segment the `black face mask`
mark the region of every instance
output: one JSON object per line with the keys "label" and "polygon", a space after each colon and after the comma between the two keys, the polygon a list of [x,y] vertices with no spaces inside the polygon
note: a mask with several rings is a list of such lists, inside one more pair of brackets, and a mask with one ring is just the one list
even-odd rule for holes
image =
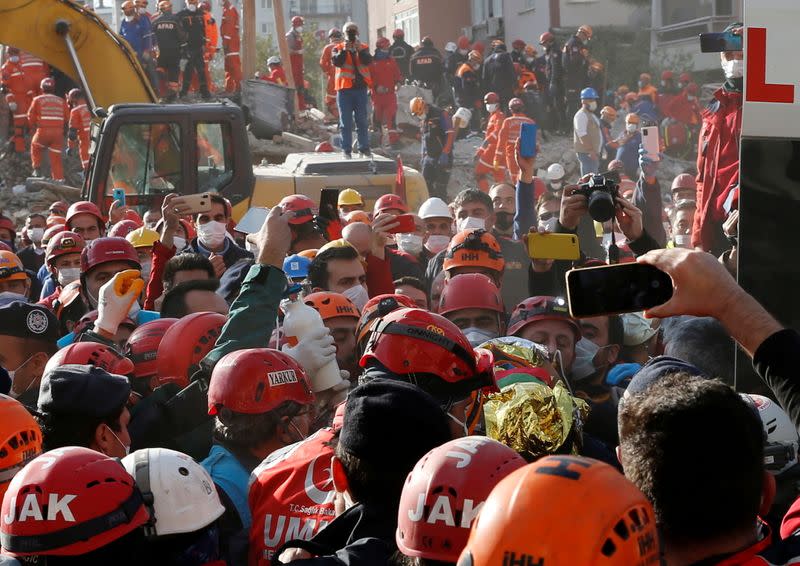
{"label": "black face mask", "polygon": [[347,34],[348,40],[352,42],[354,42],[356,39],[357,35],[355,31],[348,31]]}
{"label": "black face mask", "polygon": [[495,212],[495,224],[497,228],[503,231],[507,230],[511,228],[513,224],[513,220],[514,214],[507,212]]}

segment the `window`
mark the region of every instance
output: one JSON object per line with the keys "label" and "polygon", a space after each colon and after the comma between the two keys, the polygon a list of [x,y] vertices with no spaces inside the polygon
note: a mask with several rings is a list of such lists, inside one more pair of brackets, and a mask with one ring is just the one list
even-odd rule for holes
{"label": "window", "polygon": [[665,26],[686,22],[700,18],[713,16],[713,0],[662,0],[662,24]]}
{"label": "window", "polygon": [[536,0],[523,0],[522,4],[522,8],[521,11],[531,10],[535,9],[536,5]]}
{"label": "window", "polygon": [[412,45],[419,43],[420,40],[418,8],[413,8],[395,14],[395,28],[404,30],[406,42]]}
{"label": "window", "polygon": [[386,33],[387,33],[386,27],[385,26],[380,28],[377,31],[377,37],[381,38],[383,37],[387,37]]}
{"label": "window", "polygon": [[261,29],[261,30],[263,34],[267,34],[267,24],[262,24]]}
{"label": "window", "polygon": [[196,128],[197,150],[198,193],[210,190],[218,190],[232,179],[232,166],[231,145],[230,141],[231,135],[230,125],[222,123],[198,123]]}
{"label": "window", "polygon": [[115,140],[105,191],[107,195],[112,195],[114,188],[123,188],[128,195],[138,195],[165,194],[182,186],[181,137],[180,127],[173,123],[152,123],[150,124],[125,124],[120,127]]}
{"label": "window", "polygon": [[261,7],[262,9],[266,9],[266,0],[261,0]]}

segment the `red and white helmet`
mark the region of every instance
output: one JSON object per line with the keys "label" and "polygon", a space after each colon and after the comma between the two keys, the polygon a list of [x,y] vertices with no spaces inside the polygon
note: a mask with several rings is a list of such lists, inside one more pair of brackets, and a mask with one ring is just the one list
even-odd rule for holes
{"label": "red and white helmet", "polygon": [[448,442],[428,452],[416,465],[407,477],[400,500],[396,541],[399,550],[406,556],[455,564],[468,539],[472,523],[495,485],[512,472],[526,465],[526,461],[512,449],[495,440],[479,436],[469,436]]}
{"label": "red and white helmet", "polygon": [[778,475],[787,470],[798,463],[798,451],[799,439],[797,430],[786,412],[774,401],[764,396],[753,394],[741,394],[744,399],[752,401],[758,411],[766,437],[765,448],[765,468],[774,475]]}
{"label": "red and white helmet", "polygon": [[[74,232],[61,230],[57,231],[48,241],[45,254],[45,262],[50,267],[56,259],[61,256],[73,253],[81,253],[85,246],[85,242],[82,236]],[[48,231],[54,229],[50,228]]]}
{"label": "red and white helmet", "polygon": [[4,552],[14,556],[44,555],[49,556],[72,556],[86,554],[107,545],[129,533],[148,521],[148,513],[142,496],[131,477],[117,460],[84,447],[64,447],[46,452],[33,460],[14,477],[3,500],[0,538]]}
{"label": "red and white helmet", "polygon": [[70,222],[77,214],[89,214],[97,218],[101,225],[105,223],[101,212],[97,205],[88,201],[79,201],[72,204],[67,211],[66,220],[67,225],[71,230]]}

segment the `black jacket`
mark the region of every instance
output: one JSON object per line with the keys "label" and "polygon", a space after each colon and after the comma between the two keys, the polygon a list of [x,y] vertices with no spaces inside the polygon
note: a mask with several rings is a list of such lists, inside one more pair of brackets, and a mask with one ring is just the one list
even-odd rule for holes
{"label": "black jacket", "polygon": [[402,39],[396,39],[390,48],[390,54],[395,60],[404,78],[408,79],[410,75],[409,70],[409,63],[414,51],[412,46],[407,43]]}
{"label": "black jacket", "polygon": [[442,80],[444,71],[444,66],[442,57],[439,51],[433,47],[422,47],[411,56],[409,65],[411,78],[422,83],[432,86],[440,84]]}
{"label": "black jacket", "polygon": [[587,86],[587,82],[588,62],[581,52],[586,46],[577,36],[573,36],[565,45],[563,49],[563,65],[565,76],[566,88],[580,90]]}
{"label": "black jacket", "polygon": [[188,49],[194,51],[198,50],[202,51],[205,45],[205,25],[203,17],[203,13],[199,9],[193,12],[185,8],[177,14],[178,21],[185,35],[185,42]]}
{"label": "black jacket", "polygon": [[[229,241],[228,247],[222,255],[226,268],[230,267],[238,261],[242,259],[253,259],[253,254],[231,241]],[[190,241],[190,242],[186,249],[186,252],[198,253],[203,255],[198,245],[198,238],[196,237]]]}
{"label": "black jacket", "polygon": [[162,13],[153,21],[152,25],[158,46],[161,54],[167,53],[171,54],[179,52],[181,46],[186,40],[186,34],[177,16],[171,13]]}
{"label": "black jacket", "polygon": [[516,75],[510,54],[504,51],[498,51],[488,57],[483,66],[483,73],[482,82],[485,90],[496,92],[505,103],[513,96],[513,92],[516,85]]}

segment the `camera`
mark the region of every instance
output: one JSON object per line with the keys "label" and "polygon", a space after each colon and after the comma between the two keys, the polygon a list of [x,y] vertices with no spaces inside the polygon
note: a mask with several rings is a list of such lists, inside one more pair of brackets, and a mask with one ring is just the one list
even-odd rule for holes
{"label": "camera", "polygon": [[589,181],[581,185],[573,194],[581,194],[587,197],[589,214],[593,220],[602,223],[610,220],[615,216],[616,199],[619,195],[619,185],[613,179],[603,175],[596,174],[591,177]]}

